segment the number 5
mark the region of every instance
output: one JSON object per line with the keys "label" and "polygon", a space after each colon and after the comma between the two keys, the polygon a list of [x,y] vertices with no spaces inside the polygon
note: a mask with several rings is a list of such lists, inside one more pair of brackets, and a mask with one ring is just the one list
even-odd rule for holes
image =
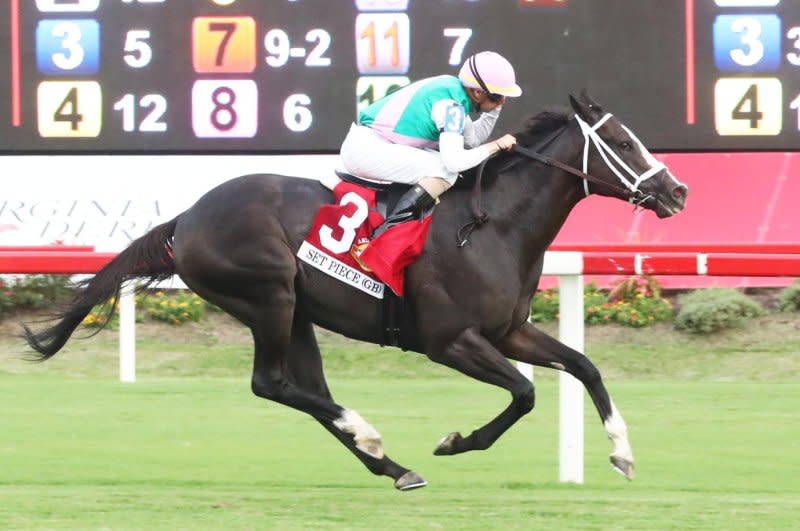
{"label": "number 5", "polygon": [[350,204],[356,205],[356,210],[352,215],[339,217],[338,226],[344,230],[342,236],[339,240],[333,237],[333,229],[327,225],[323,225],[319,231],[320,243],[327,249],[335,254],[340,254],[346,252],[350,249],[356,234],[356,229],[364,222],[368,215],[368,204],[362,197],[353,192],[349,192],[343,196],[339,202],[340,207]]}
{"label": "number 5", "polygon": [[148,42],[151,34],[149,30],[131,30],[127,32],[124,48],[125,53],[124,58],[125,62],[132,68],[141,68],[147,66],[150,62],[152,58],[152,50]]}

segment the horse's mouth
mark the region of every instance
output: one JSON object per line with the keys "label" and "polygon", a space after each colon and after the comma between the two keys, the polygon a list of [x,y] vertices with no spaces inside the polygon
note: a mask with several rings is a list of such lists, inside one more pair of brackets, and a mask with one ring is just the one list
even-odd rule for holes
{"label": "horse's mouth", "polygon": [[665,218],[673,216],[684,209],[688,193],[688,187],[684,184],[672,178],[670,184],[666,186],[666,190],[662,189],[650,196],[650,200],[645,204],[645,208],[649,208],[655,212],[658,218]]}
{"label": "horse's mouth", "polygon": [[670,217],[682,211],[685,206],[685,201],[677,201],[671,197],[665,199],[659,198],[655,198],[655,204],[653,209],[656,213],[657,217],[661,219]]}

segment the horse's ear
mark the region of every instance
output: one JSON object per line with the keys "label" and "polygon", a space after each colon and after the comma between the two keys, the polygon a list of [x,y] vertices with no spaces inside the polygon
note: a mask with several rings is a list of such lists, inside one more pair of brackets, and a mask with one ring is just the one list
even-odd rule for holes
{"label": "horse's ear", "polygon": [[589,109],[598,112],[602,110],[601,106],[589,95],[588,91],[585,88],[581,90],[580,97],[583,102],[587,105]]}
{"label": "horse's ear", "polygon": [[590,112],[588,104],[578,100],[572,95],[569,96],[570,103],[572,107],[576,114],[586,121],[590,121]]}

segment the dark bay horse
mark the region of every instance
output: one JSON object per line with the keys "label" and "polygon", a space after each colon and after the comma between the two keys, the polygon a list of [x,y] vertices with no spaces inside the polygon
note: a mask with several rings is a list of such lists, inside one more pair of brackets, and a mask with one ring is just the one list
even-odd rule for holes
{"label": "dark bay horse", "polygon": [[[455,232],[472,218],[468,187],[454,187],[436,209],[424,252],[406,271],[405,298],[410,327],[408,348],[478,380],[501,387],[511,394],[511,403],[488,423],[465,436],[454,432],[441,439],[434,454],[449,455],[488,448],[509,428],[534,407],[534,386],[510,363],[509,359],[568,372],[583,383],[594,403],[614,448],[610,457],[613,467],[630,479],[633,475],[633,457],[624,421],[607,392],[597,368],[585,356],[537,330],[528,320],[531,300],[539,282],[545,251],[574,207],[588,192],[628,200],[664,218],[683,209],[688,190],[651,156],[629,129],[585,95],[569,99],[575,113],[541,113],[517,137],[520,146],[535,147],[547,158],[536,161],[521,153],[506,153],[490,161],[485,168],[483,206],[491,220],[471,233],[468,245],[458,247]],[[151,282],[177,274],[197,294],[228,312],[251,329],[255,347],[251,387],[254,394],[308,413],[345,445],[373,474],[390,476],[401,491],[426,485],[418,474],[392,461],[384,452],[379,433],[355,411],[335,403],[327,386],[313,324],[359,340],[377,343],[384,341],[381,301],[333,279],[295,257],[319,207],[332,201],[332,193],[316,181],[275,175],[249,175],[225,182],[199,199],[190,209],[136,240],[86,283],[52,326],[35,334],[25,326],[26,340],[43,361],[58,352],[94,305],[118,295],[121,283],[138,277]]]}

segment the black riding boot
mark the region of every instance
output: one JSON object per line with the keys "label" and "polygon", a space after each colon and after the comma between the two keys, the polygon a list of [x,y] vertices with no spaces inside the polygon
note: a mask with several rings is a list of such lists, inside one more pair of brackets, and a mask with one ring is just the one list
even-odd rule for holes
{"label": "black riding boot", "polygon": [[386,218],[382,224],[371,234],[373,239],[390,227],[417,217],[421,217],[426,211],[434,206],[436,201],[426,190],[419,185],[414,185],[411,189],[406,192],[399,200],[392,211]]}

